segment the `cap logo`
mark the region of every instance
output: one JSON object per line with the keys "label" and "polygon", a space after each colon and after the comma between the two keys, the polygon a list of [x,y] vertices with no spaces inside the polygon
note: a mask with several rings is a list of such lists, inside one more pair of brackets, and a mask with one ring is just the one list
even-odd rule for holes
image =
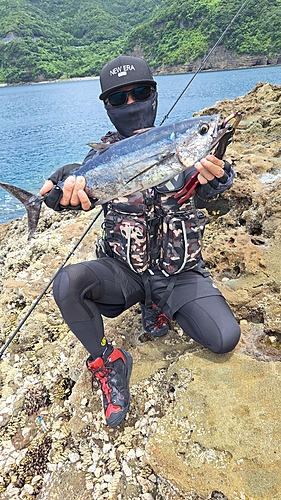
{"label": "cap logo", "polygon": [[114,68],[111,70],[110,71],[110,76],[113,76],[117,74],[118,77],[126,76],[129,70],[130,71],[135,71],[135,69],[134,65],[127,64],[125,65],[119,66]]}

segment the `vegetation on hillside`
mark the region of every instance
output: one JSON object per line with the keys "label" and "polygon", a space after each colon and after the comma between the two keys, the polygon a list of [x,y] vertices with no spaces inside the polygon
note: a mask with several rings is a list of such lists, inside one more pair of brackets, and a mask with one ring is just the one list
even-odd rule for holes
{"label": "vegetation on hillside", "polygon": [[[171,0],[144,0],[140,2],[132,0],[55,0],[0,0],[0,82],[14,83],[73,77],[96,76],[105,62],[121,53],[136,53],[148,58],[152,67],[156,68],[187,64],[207,54],[224,30],[242,4],[241,0],[184,0],[180,2]],[[250,0],[225,37],[222,43],[231,52],[239,55],[243,54],[276,55],[281,54],[281,0]]]}
{"label": "vegetation on hillside", "polygon": [[[230,2],[226,0],[186,0],[182,2],[172,2],[168,0],[163,0],[161,8],[156,12],[152,21],[141,25],[131,31],[126,41],[127,49],[132,50],[137,45],[142,46],[144,56],[150,59],[152,66],[185,64],[207,54],[209,49],[213,46],[231,21],[242,4],[241,0],[234,0]],[[277,55],[281,54],[281,0],[258,0],[249,2],[226,35],[222,42],[225,47],[233,53],[239,55],[244,54]]]}

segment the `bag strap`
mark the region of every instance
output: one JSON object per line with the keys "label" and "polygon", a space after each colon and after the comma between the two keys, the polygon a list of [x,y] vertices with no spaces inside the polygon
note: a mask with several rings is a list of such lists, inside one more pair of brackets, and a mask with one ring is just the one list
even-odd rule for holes
{"label": "bag strap", "polygon": [[177,279],[177,275],[172,275],[169,282],[164,294],[163,295],[158,305],[157,306],[161,311],[163,307],[167,300],[175,285]]}
{"label": "bag strap", "polygon": [[[155,305],[157,306],[156,307],[160,313],[174,287],[177,279],[177,275],[172,275],[170,278],[169,282],[165,291],[159,303]],[[151,309],[152,307],[152,298],[150,282],[150,276],[149,272],[145,272],[143,276],[142,277],[144,285],[145,291],[145,305],[146,307]]]}

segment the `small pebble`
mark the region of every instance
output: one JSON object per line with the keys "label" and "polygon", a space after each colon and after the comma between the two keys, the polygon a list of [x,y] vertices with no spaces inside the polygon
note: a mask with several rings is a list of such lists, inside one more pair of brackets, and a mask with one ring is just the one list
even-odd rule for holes
{"label": "small pebble", "polygon": [[273,343],[277,340],[275,336],[270,336],[268,337],[271,343]]}
{"label": "small pebble", "polygon": [[12,414],[12,407],[5,407],[0,410],[0,414]]}
{"label": "small pebble", "polygon": [[113,476],[110,474],[106,474],[103,476],[103,480],[107,483],[111,483],[113,480]]}
{"label": "small pebble", "polygon": [[134,460],[136,458],[136,454],[134,449],[132,449],[134,448],[130,449],[126,455],[126,459],[129,460]]}
{"label": "small pebble", "polygon": [[71,463],[75,463],[79,461],[80,457],[80,455],[76,452],[70,452],[68,456],[68,458]]}
{"label": "small pebble", "polygon": [[93,451],[92,454],[92,458],[93,462],[97,462],[99,459],[99,452],[97,451]]}
{"label": "small pebble", "polygon": [[24,428],[23,428],[21,432],[22,432],[22,435],[24,438],[30,433],[31,429],[30,427],[26,427]]}
{"label": "small pebble", "polygon": [[144,454],[144,450],[142,450],[142,449],[138,447],[135,451],[136,457],[139,458],[143,456]]}
{"label": "small pebble", "polygon": [[103,453],[107,454],[111,449],[112,445],[109,443],[105,443],[103,447]]}
{"label": "small pebble", "polygon": [[23,488],[29,495],[33,495],[34,491],[34,489],[32,485],[27,483],[26,483]]}
{"label": "small pebble", "polygon": [[13,483],[10,483],[7,488],[6,490],[6,494],[10,497],[14,496],[15,498],[19,498],[15,496],[18,495],[20,493],[20,489],[13,486]]}
{"label": "small pebble", "polygon": [[57,468],[57,464],[53,463],[47,463],[47,469],[51,472],[55,471]]}
{"label": "small pebble", "polygon": [[34,485],[39,482],[42,478],[42,476],[40,475],[36,475],[38,476],[34,476],[32,479],[31,484]]}
{"label": "small pebble", "polygon": [[123,462],[123,466],[122,466],[124,473],[127,476],[125,477],[130,477],[132,475],[132,471],[131,469],[126,462]]}
{"label": "small pebble", "polygon": [[102,467],[96,467],[95,471],[94,472],[95,477],[98,478],[101,476],[102,469],[100,468]]}

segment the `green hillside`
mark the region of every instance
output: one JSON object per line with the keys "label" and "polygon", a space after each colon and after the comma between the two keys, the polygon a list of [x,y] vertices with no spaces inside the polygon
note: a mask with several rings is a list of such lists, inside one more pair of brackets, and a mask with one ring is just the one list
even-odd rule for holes
{"label": "green hillside", "polygon": [[[132,50],[136,44],[143,47],[144,56],[150,58],[152,65],[156,66],[162,63],[166,66],[177,64],[184,64],[201,56],[206,55],[235,15],[242,4],[241,0],[233,0],[229,2],[225,0],[186,0],[180,3],[163,0],[161,8],[155,14],[153,20],[132,30],[127,39],[127,48]],[[258,54],[270,56],[281,54],[281,0],[259,0],[255,1],[251,0],[246,6],[223,40],[224,47],[237,55],[246,54],[251,55]]]}
{"label": "green hillside", "polygon": [[[121,53],[133,53],[147,57],[153,69],[186,64],[207,54],[224,30],[242,4],[242,0],[229,2],[225,0],[183,0],[179,1],[161,0],[157,2],[146,0],[139,2],[130,0],[0,0],[0,82],[15,83],[74,77],[92,76],[97,75],[105,62]],[[251,55],[255,54],[272,56],[281,54],[281,0],[250,0],[223,40],[224,47],[236,55],[246,54]]]}

